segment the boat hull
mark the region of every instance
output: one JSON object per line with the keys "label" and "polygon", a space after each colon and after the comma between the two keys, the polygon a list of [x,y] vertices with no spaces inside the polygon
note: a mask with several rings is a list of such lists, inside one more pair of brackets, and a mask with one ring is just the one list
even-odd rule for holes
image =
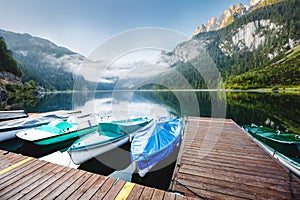
{"label": "boat hull", "polygon": [[106,122],[99,122],[99,130],[83,137],[74,142],[72,146],[68,149],[69,155],[70,153],[71,158],[75,164],[81,164],[86,161],[92,158],[102,154],[118,147],[128,142],[131,138],[135,134],[137,130],[149,123],[152,119],[144,118],[133,118],[135,119],[122,120],[118,121]]}
{"label": "boat hull", "polygon": [[97,145],[76,150],[69,149],[68,152],[74,164],[80,165],[81,164],[95,157],[110,151],[122,145],[127,143],[129,141],[129,137],[127,136],[125,137],[123,137],[117,140],[112,142],[110,141],[106,143],[99,145]]}
{"label": "boat hull", "polygon": [[284,154],[285,155],[295,157],[300,157],[300,150],[299,152],[300,145],[296,143],[283,143],[275,141],[269,139],[253,133],[252,134],[250,133],[252,136],[261,141],[275,150],[279,152]]}
{"label": "boat hull", "polygon": [[98,132],[92,133],[81,138],[74,142],[72,146],[68,149],[69,155],[70,153],[71,158],[75,164],[81,164],[86,161],[92,158],[112,150],[128,142],[132,136],[137,132],[134,132],[149,123],[152,119],[144,118],[134,118],[134,119],[106,122],[99,122],[99,128]]}
{"label": "boat hull", "polygon": [[0,142],[7,140],[8,140],[16,138],[16,133],[18,133],[18,130],[11,130],[13,131],[0,132]]}
{"label": "boat hull", "polygon": [[[269,138],[262,133],[257,132],[249,127],[245,126],[244,129],[255,138],[267,145],[276,151],[277,151],[287,156],[296,157],[300,157],[300,140],[299,142],[295,140],[296,141],[284,141],[276,140]],[[288,135],[293,135],[297,136],[295,134],[281,133],[278,133],[278,137],[280,137],[280,134],[281,134],[283,138],[285,134]],[[275,131],[273,132],[267,132],[265,133],[273,134],[277,134]],[[264,128],[267,130],[272,131],[268,128]]]}
{"label": "boat hull", "polygon": [[102,131],[108,131],[116,133],[124,133],[128,134],[133,132],[149,123],[151,120],[152,119],[144,118],[136,118],[134,119],[124,120],[108,122],[100,122],[99,125],[99,130]]}
{"label": "boat hull", "polygon": [[12,110],[10,111],[0,111],[0,121],[10,120],[15,119],[28,117],[28,115],[26,111],[22,110]]}
{"label": "boat hull", "polygon": [[87,134],[98,130],[98,126],[96,126],[94,127],[85,129],[72,132],[64,134],[62,134],[55,136],[47,138],[34,141],[33,142],[34,144],[41,145],[48,145],[57,143],[65,141],[72,139],[74,139],[79,138],[79,137]]}

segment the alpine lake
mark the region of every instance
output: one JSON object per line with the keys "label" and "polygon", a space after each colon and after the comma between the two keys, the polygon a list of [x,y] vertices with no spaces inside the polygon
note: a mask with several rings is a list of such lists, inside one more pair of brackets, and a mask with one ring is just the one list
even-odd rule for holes
{"label": "alpine lake", "polygon": [[[92,113],[97,113],[104,118],[123,119],[135,117],[146,116],[155,119],[164,116],[173,116],[185,118],[189,116],[193,116],[215,118],[228,118],[233,120],[240,126],[253,124],[266,126],[283,131],[287,131],[300,134],[300,92],[269,92],[222,91],[180,90],[178,91],[96,91],[55,93],[47,94],[33,102],[13,102],[14,106],[25,109],[28,112],[45,112],[59,110],[80,110],[83,114]],[[0,149],[15,152],[71,167],[75,167],[80,169],[137,183],[166,190],[168,188],[176,161],[178,150],[174,152],[170,159],[159,165],[151,172],[147,174],[144,178],[140,178],[134,171],[133,167],[130,163],[130,143],[126,144],[118,148],[86,162],[79,166],[75,166],[70,159],[66,151],[75,140],[68,141],[64,143],[50,146],[40,146],[25,142],[18,139],[14,139],[0,143]]]}

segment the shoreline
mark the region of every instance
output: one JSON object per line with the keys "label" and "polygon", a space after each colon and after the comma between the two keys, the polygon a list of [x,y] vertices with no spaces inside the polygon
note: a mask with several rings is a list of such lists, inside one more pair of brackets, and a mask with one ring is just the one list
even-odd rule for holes
{"label": "shoreline", "polygon": [[168,92],[172,91],[179,92],[263,92],[284,93],[300,93],[300,87],[296,87],[298,88],[288,88],[282,89],[284,88],[280,88],[277,90],[273,90],[270,88],[246,89],[248,90],[238,89],[136,89],[138,90],[132,89],[128,89],[108,90],[74,90],[56,91],[49,91],[39,93],[41,94],[50,94],[69,93],[76,93],[103,92],[136,92],[134,91],[141,92]]}

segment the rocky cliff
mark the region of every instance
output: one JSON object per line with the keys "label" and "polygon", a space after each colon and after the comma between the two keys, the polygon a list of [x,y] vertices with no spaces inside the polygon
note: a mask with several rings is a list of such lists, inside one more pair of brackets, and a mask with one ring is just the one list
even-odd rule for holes
{"label": "rocky cliff", "polygon": [[251,0],[249,4],[245,6],[241,3],[237,5],[232,5],[226,10],[218,17],[213,17],[209,19],[205,25],[203,24],[197,27],[194,33],[194,36],[200,33],[204,32],[215,31],[225,27],[230,24],[236,19],[256,9],[273,4],[283,1],[284,0]]}
{"label": "rocky cliff", "polygon": [[8,95],[8,93],[5,87],[5,85],[17,85],[21,86],[24,84],[21,81],[21,77],[19,77],[9,72],[4,71],[0,71],[0,102],[5,101],[7,99]]}
{"label": "rocky cliff", "polygon": [[4,71],[0,71],[0,80],[1,84],[5,85],[9,84],[14,85],[23,85],[23,83],[21,81],[21,77],[19,77],[9,72]]}

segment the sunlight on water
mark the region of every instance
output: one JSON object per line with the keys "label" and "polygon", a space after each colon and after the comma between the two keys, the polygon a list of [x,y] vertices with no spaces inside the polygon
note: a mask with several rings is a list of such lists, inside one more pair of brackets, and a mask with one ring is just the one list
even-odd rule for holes
{"label": "sunlight on water", "polygon": [[156,119],[163,116],[170,116],[170,112],[167,107],[158,103],[153,102],[143,99],[139,99],[132,95],[131,92],[114,92],[110,98],[99,99],[95,99],[87,101],[83,105],[73,108],[76,110],[81,110],[84,114],[93,113],[98,113],[103,117],[107,116],[111,116],[115,120],[127,119],[137,117],[147,117],[151,118]]}

